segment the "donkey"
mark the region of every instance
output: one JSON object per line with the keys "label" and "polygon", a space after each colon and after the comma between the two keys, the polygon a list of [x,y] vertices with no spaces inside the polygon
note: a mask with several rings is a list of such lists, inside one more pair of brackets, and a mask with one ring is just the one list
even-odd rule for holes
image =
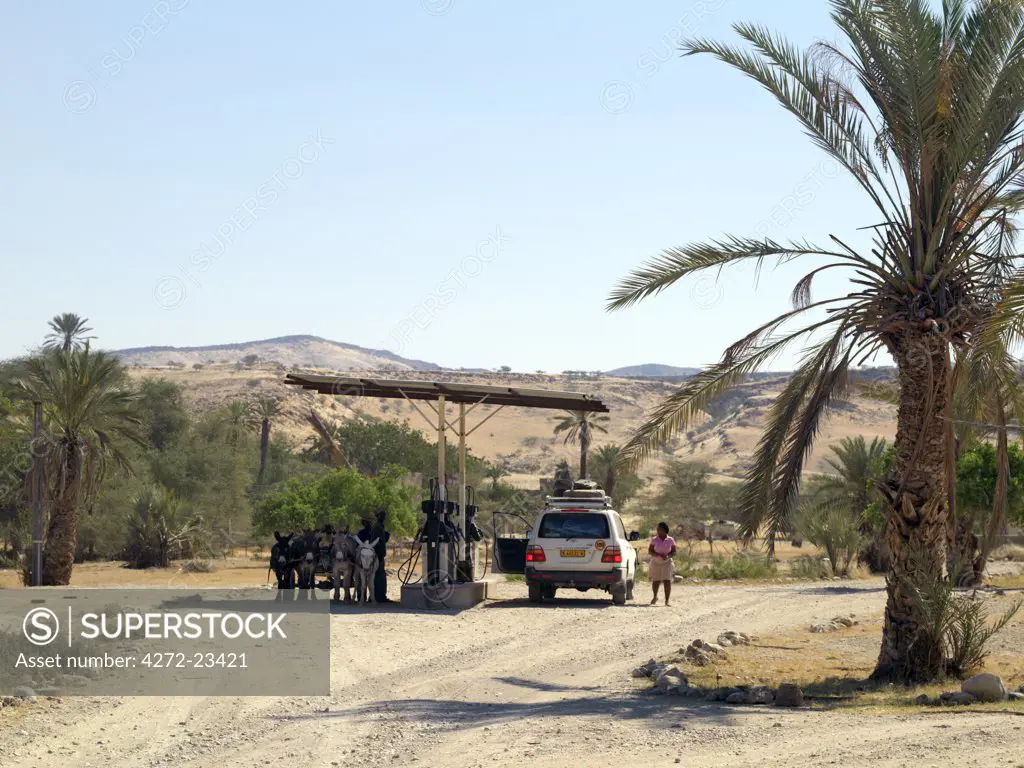
{"label": "donkey", "polygon": [[344,603],[352,603],[351,591],[353,572],[357,559],[357,553],[359,546],[359,540],[347,533],[337,533],[334,537],[330,548],[332,567],[331,572],[334,591],[333,598],[337,602],[340,598],[340,589],[343,583],[345,594]]}
{"label": "donkey", "polygon": [[289,533],[285,537],[275,530],[274,534],[276,541],[271,550],[270,569],[274,571],[277,581],[277,586],[279,590],[293,589],[295,585],[295,570],[292,555],[293,534]]}
{"label": "donkey", "polygon": [[367,592],[371,601],[377,603],[374,585],[374,575],[379,565],[375,549],[379,539],[368,542],[359,542],[356,554],[356,560],[354,568],[355,581],[357,592],[358,603],[363,606],[367,601]]}
{"label": "donkey", "polygon": [[307,590],[315,588],[315,574],[317,559],[319,555],[319,537],[317,533],[308,529],[301,536],[292,541],[293,558],[297,561],[298,581],[298,588]]}

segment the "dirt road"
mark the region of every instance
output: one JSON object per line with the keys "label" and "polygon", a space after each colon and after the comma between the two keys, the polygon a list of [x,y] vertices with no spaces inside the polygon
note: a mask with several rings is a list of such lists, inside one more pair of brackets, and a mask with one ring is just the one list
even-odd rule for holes
{"label": "dirt road", "polygon": [[637,604],[615,609],[607,599],[567,598],[549,607],[528,605],[523,584],[496,584],[496,599],[459,615],[409,614],[394,609],[367,613],[340,609],[332,618],[332,696],[318,699],[69,698],[58,704],[44,703],[0,718],[0,764],[7,768],[187,766],[222,768],[262,766],[518,766],[792,766],[799,765],[946,766],[953,764],[1024,765],[1024,718],[997,714],[928,714],[886,715],[745,708],[648,695],[627,675],[632,666],[673,650],[697,636],[710,637],[727,628],[761,635],[781,632],[841,613],[876,614],[885,602],[881,581],[874,580],[845,585],[690,586],[676,590],[672,609]]}

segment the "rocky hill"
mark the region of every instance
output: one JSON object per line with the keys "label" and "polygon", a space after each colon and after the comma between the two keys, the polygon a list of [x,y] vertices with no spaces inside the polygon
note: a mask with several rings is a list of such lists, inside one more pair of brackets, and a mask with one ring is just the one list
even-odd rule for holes
{"label": "rocky hill", "polygon": [[144,367],[185,366],[220,364],[234,364],[246,359],[277,363],[289,367],[295,366],[344,370],[439,370],[439,366],[423,361],[407,359],[385,350],[368,349],[355,345],[333,341],[310,335],[295,335],[257,341],[197,347],[143,347],[116,351],[126,365]]}
{"label": "rocky hill", "polygon": [[[199,412],[214,409],[230,400],[269,395],[279,398],[284,411],[274,429],[299,445],[314,436],[305,418],[312,410],[324,419],[341,420],[360,415],[386,420],[405,421],[434,438],[432,428],[410,404],[400,400],[330,397],[287,386],[283,382],[288,369],[283,361],[246,366],[234,363],[235,351],[222,353],[231,363],[199,363],[200,368],[185,367],[179,350],[175,367],[132,368],[133,378],[164,378],[181,383],[192,408]],[[661,465],[670,456],[706,461],[724,478],[741,478],[755,449],[770,405],[787,380],[786,374],[766,374],[734,389],[710,408],[703,423],[681,436],[644,468],[643,474],[656,480]],[[398,375],[409,378],[584,392],[602,398],[612,411],[607,434],[596,435],[595,446],[611,443],[624,444],[654,407],[675,390],[678,385],[654,379],[630,379],[593,375],[581,376],[534,374],[427,371],[404,368]],[[578,461],[578,448],[566,445],[551,432],[558,412],[506,407],[469,438],[469,448],[478,456],[507,463],[513,471],[512,481],[523,487],[536,488],[539,477],[549,475],[562,457]],[[895,433],[895,406],[881,399],[875,399],[870,388],[856,388],[847,401],[841,402],[823,426],[807,468],[822,472],[829,445],[847,436],[883,437],[891,440]],[[345,370],[344,376],[381,376],[381,370],[356,370]],[[470,421],[491,415],[492,406],[480,406]],[[313,370],[303,367],[308,372],[335,373],[339,370]]]}

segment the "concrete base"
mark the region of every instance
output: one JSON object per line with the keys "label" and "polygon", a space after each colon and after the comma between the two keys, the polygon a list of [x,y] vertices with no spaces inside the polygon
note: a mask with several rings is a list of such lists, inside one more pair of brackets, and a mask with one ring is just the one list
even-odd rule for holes
{"label": "concrete base", "polygon": [[474,607],[486,599],[488,591],[488,582],[478,581],[432,588],[421,584],[401,586],[401,607],[414,610],[463,610]]}

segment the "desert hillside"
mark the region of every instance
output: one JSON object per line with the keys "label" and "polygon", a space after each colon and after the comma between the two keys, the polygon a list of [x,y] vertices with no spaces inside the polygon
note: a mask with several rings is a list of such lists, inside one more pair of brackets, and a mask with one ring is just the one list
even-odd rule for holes
{"label": "desert hillside", "polygon": [[[359,414],[385,420],[404,421],[429,433],[429,426],[410,404],[403,401],[323,396],[284,384],[285,366],[264,363],[246,367],[235,364],[203,364],[198,370],[191,367],[132,368],[133,378],[165,378],[183,385],[190,406],[200,412],[216,408],[230,400],[270,395],[281,399],[283,414],[274,428],[299,444],[314,436],[305,418],[311,409],[325,419],[343,420]],[[602,376],[585,377],[537,374],[467,373],[447,371],[350,371],[304,368],[307,372],[376,378],[398,375],[402,378],[566,390],[600,396],[611,410],[608,434],[599,435],[595,444],[625,443],[650,411],[679,385],[655,380],[634,380]],[[740,477],[755,448],[767,411],[786,380],[785,374],[753,380],[725,396],[711,409],[704,424],[681,437],[641,472],[653,478],[667,455],[708,461],[722,477]],[[539,476],[548,475],[563,457],[575,460],[579,453],[551,433],[556,412],[506,407],[469,438],[471,452],[490,460],[506,462],[514,472],[511,481],[524,487],[536,487]],[[808,469],[821,472],[828,446],[844,437],[862,434],[868,439],[879,435],[891,440],[895,432],[895,407],[854,394],[848,402],[841,403],[822,429]],[[483,405],[471,416],[471,422],[490,413],[492,406]]]}
{"label": "desert hillside", "polygon": [[437,370],[440,366],[422,361],[406,359],[388,351],[370,349],[308,335],[296,335],[256,341],[196,347],[152,346],[115,351],[126,365],[147,367],[231,364],[253,356],[260,361],[279,364],[289,367],[296,365],[337,370]]}

